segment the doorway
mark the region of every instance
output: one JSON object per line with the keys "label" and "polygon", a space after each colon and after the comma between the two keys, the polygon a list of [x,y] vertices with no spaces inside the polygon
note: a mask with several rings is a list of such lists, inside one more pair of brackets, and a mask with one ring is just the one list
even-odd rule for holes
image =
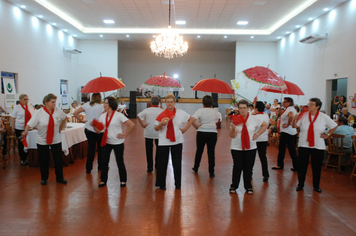
{"label": "doorway", "polygon": [[[341,78],[337,79],[327,80],[327,98],[328,104],[327,104],[329,108],[327,111],[329,111],[331,116],[336,113],[337,109],[337,107],[338,106],[334,105],[334,100],[335,96],[345,96],[347,101],[347,88],[348,78]],[[338,101],[338,99],[335,100]]]}

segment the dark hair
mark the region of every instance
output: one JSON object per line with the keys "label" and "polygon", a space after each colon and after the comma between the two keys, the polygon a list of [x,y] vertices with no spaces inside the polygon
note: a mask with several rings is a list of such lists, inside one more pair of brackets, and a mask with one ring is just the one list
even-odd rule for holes
{"label": "dark hair", "polygon": [[108,97],[107,97],[103,100],[108,100],[108,104],[111,109],[115,111],[116,109],[117,111],[118,103],[117,101],[114,97],[110,96]]}
{"label": "dark hair", "polygon": [[96,103],[100,104],[102,103],[101,98],[101,94],[99,93],[93,93],[91,99],[90,104],[89,102],[90,106],[92,106]]}
{"label": "dark hair", "polygon": [[295,110],[298,112],[300,111],[300,109],[298,105],[294,105]]}
{"label": "dark hair", "polygon": [[250,107],[254,108],[254,105],[253,104],[249,104],[249,108]]}
{"label": "dark hair", "polygon": [[286,97],[283,99],[287,101],[286,102],[290,103],[290,106],[294,106],[294,102],[292,98],[288,97]]}
{"label": "dark hair", "polygon": [[157,105],[159,104],[159,98],[156,96],[152,96],[151,99],[151,104],[156,106]]}
{"label": "dark hair", "polygon": [[249,107],[249,102],[247,100],[243,99],[241,101],[240,99],[237,103],[237,105],[238,109],[241,104],[243,104],[247,106],[245,107]]}
{"label": "dark hair", "polygon": [[348,119],[345,117],[342,116],[338,118],[338,121],[343,124],[346,125],[348,125]]}
{"label": "dark hair", "polygon": [[265,106],[263,102],[259,101],[257,101],[255,105],[255,108],[257,108],[258,112],[263,112],[265,108]]}
{"label": "dark hair", "polygon": [[346,100],[346,97],[342,95],[342,96],[339,97],[343,97],[343,102],[347,101]]}
{"label": "dark hair", "polygon": [[319,111],[322,105],[322,103],[320,99],[318,98],[312,98],[308,101],[313,102],[315,102],[315,105],[320,107],[318,109]]}
{"label": "dark hair", "polygon": [[202,101],[205,108],[206,107],[212,107],[213,101],[212,97],[208,95],[207,95],[205,96],[204,96]]}
{"label": "dark hair", "polygon": [[45,102],[46,103],[53,99],[57,99],[57,95],[56,97],[55,95],[51,93],[47,95],[43,98],[43,103],[45,106]]}
{"label": "dark hair", "polygon": [[16,100],[16,105],[20,104],[20,103],[19,99],[17,102]]}

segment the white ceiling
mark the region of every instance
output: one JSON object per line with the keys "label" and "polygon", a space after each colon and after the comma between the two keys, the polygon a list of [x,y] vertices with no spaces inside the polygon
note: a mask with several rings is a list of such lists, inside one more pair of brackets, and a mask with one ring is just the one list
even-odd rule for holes
{"label": "white ceiling", "polygon": [[[184,40],[188,42],[190,49],[201,50],[235,50],[235,41],[277,41],[279,37],[285,36],[287,31],[291,32],[297,29],[296,24],[301,26],[310,22],[309,17],[315,19],[327,12],[324,8],[332,9],[347,0],[318,0],[276,29],[276,24],[296,9],[311,0],[174,0],[172,6],[171,24],[173,28],[184,30],[194,30],[184,35]],[[68,29],[68,33],[80,39],[119,40],[119,49],[147,49],[157,31],[168,26],[168,1],[160,0],[39,0],[39,2],[50,4],[58,10],[64,13],[87,29],[105,30],[115,28],[122,31],[134,29],[153,31],[150,33],[129,33],[125,32],[119,33],[85,33],[34,0],[6,0],[17,6],[26,5],[24,9],[35,16],[43,15],[43,20],[49,23],[57,23],[56,27],[60,29]],[[195,31],[208,29],[219,30],[233,30],[228,33],[223,32],[216,34],[210,34],[201,33],[199,39]],[[111,19],[116,22],[112,25],[106,25],[102,20]],[[175,25],[175,20],[186,20],[186,25]],[[236,25],[237,21],[249,21],[247,26]],[[264,32],[274,31],[264,35],[257,35]],[[253,34],[244,31],[248,30],[255,30]],[[131,36],[126,38],[127,34]]]}

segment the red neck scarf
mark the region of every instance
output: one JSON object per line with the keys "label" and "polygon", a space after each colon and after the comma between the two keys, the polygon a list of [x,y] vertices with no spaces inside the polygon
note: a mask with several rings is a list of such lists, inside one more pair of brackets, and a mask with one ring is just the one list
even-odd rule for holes
{"label": "red neck scarf", "polygon": [[158,105],[152,105],[152,107],[158,107]]}
{"label": "red neck scarf", "polygon": [[309,147],[314,147],[315,145],[314,128],[314,123],[317,118],[319,114],[319,112],[318,110],[315,116],[313,121],[311,117],[311,113],[309,111],[309,118],[310,124],[308,130],[308,135],[307,140],[309,143]]}
{"label": "red neck scarf", "polygon": [[25,129],[28,122],[31,118],[31,114],[28,109],[28,105],[27,104],[25,108],[24,106],[21,102],[20,104],[21,106],[25,111],[25,123],[24,127]]}
{"label": "red neck scarf", "polygon": [[108,121],[108,112],[107,112],[105,121],[105,125],[106,129],[105,130],[102,138],[101,147],[105,146],[107,141],[108,129],[109,126],[114,115],[115,111],[112,111],[112,115],[110,117]]}
{"label": "red neck scarf", "polygon": [[256,115],[259,114],[264,114],[264,112],[260,112],[256,113]]}
{"label": "red neck scarf", "polygon": [[[175,118],[171,119],[170,119],[167,126],[166,137],[168,140],[169,138],[171,142],[175,142],[176,141],[175,136],[174,128],[173,123],[173,119]],[[176,108],[174,108],[173,113],[174,111],[174,116],[176,113]]]}
{"label": "red neck scarf", "polygon": [[246,118],[242,122],[243,126],[241,134],[241,138],[242,150],[249,149],[250,149],[250,139],[246,124],[247,121],[249,117],[249,113],[248,112]]}
{"label": "red neck scarf", "polygon": [[53,114],[55,109],[52,109],[51,113],[49,112],[45,106],[43,108],[45,112],[49,114],[49,117],[48,126],[46,139],[47,145],[51,145],[53,141],[54,133],[54,123]]}

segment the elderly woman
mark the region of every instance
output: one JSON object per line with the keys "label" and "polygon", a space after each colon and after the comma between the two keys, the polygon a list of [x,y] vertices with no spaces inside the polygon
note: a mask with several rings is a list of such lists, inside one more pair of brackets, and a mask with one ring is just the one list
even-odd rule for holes
{"label": "elderly woman", "polygon": [[253,194],[252,184],[251,183],[252,175],[252,171],[255,161],[257,145],[256,144],[256,139],[262,135],[267,128],[268,124],[259,117],[254,115],[250,115],[248,111],[249,103],[245,100],[240,100],[238,103],[238,107],[241,114],[233,117],[232,118],[232,122],[230,128],[230,133],[229,133],[232,138],[231,143],[231,151],[233,159],[233,163],[232,182],[229,192],[235,194],[240,182],[241,172],[243,172],[244,186],[247,194]]}
{"label": "elderly woman", "polygon": [[60,109],[56,107],[56,101],[57,97],[53,94],[49,94],[44,97],[43,102],[45,106],[36,112],[34,114],[28,123],[25,129],[22,133],[23,136],[26,136],[31,128],[37,127],[37,133],[36,140],[39,158],[41,174],[41,185],[46,185],[49,174],[49,169],[50,149],[52,154],[54,162],[55,167],[56,181],[59,183],[66,184],[67,182],[63,177],[62,151],[61,140],[61,135],[60,133],[64,126],[66,122],[66,114]]}
{"label": "elderly woman", "polygon": [[[313,175],[313,187],[316,192],[321,193],[320,182],[322,163],[324,157],[325,143],[324,139],[327,139],[337,128],[337,124],[327,115],[319,111],[323,103],[317,98],[311,98],[308,105],[308,111],[295,116],[292,124],[294,128],[300,128],[298,145],[299,157],[298,180],[299,184],[295,191],[303,191],[309,160],[310,158],[311,162]],[[329,130],[327,134],[324,133],[327,127]]]}
{"label": "elderly woman", "polygon": [[[87,160],[86,165],[86,173],[89,174],[91,173],[93,167],[93,163],[95,156],[95,151],[98,150],[98,156],[97,160],[98,166],[98,170],[101,170],[101,158],[102,154],[101,150],[102,132],[96,133],[94,129],[90,124],[94,119],[99,119],[100,115],[104,112],[104,108],[102,104],[101,97],[100,93],[92,93],[91,101],[86,103],[82,106],[76,109],[73,114],[80,122],[85,122],[85,134],[87,138],[88,142]],[[86,121],[83,121],[79,114],[83,112],[87,113],[86,114]]]}
{"label": "elderly woman", "polygon": [[[155,130],[160,132],[159,133],[158,153],[159,152],[157,163],[157,173],[156,186],[163,190],[166,190],[166,178],[168,161],[169,155],[169,151],[171,151],[173,169],[174,171],[175,185],[176,189],[181,189],[181,172],[182,156],[183,140],[184,142],[183,133],[190,127],[189,122],[191,118],[189,114],[184,111],[180,109],[175,108],[176,97],[172,94],[167,94],[165,98],[166,107],[166,111],[162,112],[157,118],[155,122]],[[161,120],[160,117],[164,117]],[[183,127],[184,124],[186,124],[184,128]]]}
{"label": "elderly woman", "polygon": [[[113,97],[106,97],[104,103],[104,108],[105,112],[100,116],[99,120],[104,126],[104,132],[101,144],[102,147],[101,180],[99,187],[103,187],[106,185],[108,177],[108,166],[110,159],[110,154],[113,149],[114,152],[119,172],[120,179],[121,183],[120,186],[125,188],[127,180],[127,175],[123,157],[124,151],[124,140],[131,132],[135,125],[133,122],[128,119],[122,114],[120,112],[116,112],[118,105],[117,100]],[[126,124],[128,128],[126,132],[123,133],[122,124]],[[101,132],[95,125],[92,121],[91,123],[98,134]]]}
{"label": "elderly woman", "polygon": [[[11,118],[12,128],[12,133],[14,133],[18,139],[20,138],[21,134],[25,129],[26,126],[28,122],[31,118],[34,112],[34,110],[32,106],[28,104],[29,99],[27,95],[22,93],[19,97],[19,101],[20,101],[19,105],[16,105],[14,109],[10,114]],[[28,153],[24,152],[24,147],[21,141],[19,141],[18,144],[18,152],[20,157],[20,161],[21,165],[28,165],[27,154]]]}

